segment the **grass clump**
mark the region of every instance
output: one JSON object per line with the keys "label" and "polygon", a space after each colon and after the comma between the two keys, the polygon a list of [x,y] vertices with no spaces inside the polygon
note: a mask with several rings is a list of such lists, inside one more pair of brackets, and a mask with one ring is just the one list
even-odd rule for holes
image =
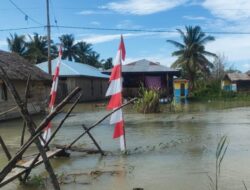
{"label": "grass clump", "polygon": [[29,187],[34,187],[42,189],[44,189],[46,185],[45,184],[45,180],[43,176],[39,175],[32,175],[32,176],[28,178],[26,185],[31,186]]}
{"label": "grass clump", "polygon": [[228,143],[227,136],[225,136],[225,135],[221,137],[219,143],[217,144],[216,155],[215,153],[216,157],[215,173],[215,177],[213,180],[209,175],[210,183],[210,189],[213,190],[219,190],[219,179],[221,171],[221,165],[225,155],[228,147]]}
{"label": "grass clump", "polygon": [[159,113],[160,111],[160,106],[159,102],[160,94],[159,90],[155,89],[146,89],[143,87],[141,87],[139,91],[139,97],[137,101],[135,102],[136,110],[141,113]]}

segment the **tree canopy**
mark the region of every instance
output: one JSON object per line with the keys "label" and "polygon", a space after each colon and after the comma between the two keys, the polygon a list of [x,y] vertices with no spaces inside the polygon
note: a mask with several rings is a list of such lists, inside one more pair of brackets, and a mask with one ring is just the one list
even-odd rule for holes
{"label": "tree canopy", "polygon": [[[46,36],[42,36],[36,33],[33,35],[28,35],[27,39],[24,35],[19,35],[15,34],[10,34],[10,36],[7,40],[8,46],[10,51],[17,53],[27,59],[31,62],[35,64],[42,62],[47,61],[48,41]],[[62,58],[81,63],[88,64],[95,67],[100,68],[106,68],[103,63],[111,60],[100,60],[100,54],[93,50],[92,46],[93,45],[83,41],[76,42],[73,34],[64,34],[59,37],[59,41],[61,42],[63,49],[63,53]],[[58,50],[56,45],[54,43],[51,39],[51,57],[52,59],[56,58],[58,54]]]}
{"label": "tree canopy", "polygon": [[176,30],[179,32],[181,39],[181,43],[173,40],[167,40],[167,42],[172,44],[178,49],[172,53],[172,56],[176,56],[177,59],[172,65],[173,68],[178,68],[182,69],[184,77],[190,80],[190,89],[194,89],[196,80],[200,77],[203,78],[209,75],[213,67],[213,63],[206,57],[208,56],[212,57],[216,57],[216,54],[209,52],[205,50],[205,45],[209,42],[216,40],[214,37],[209,35],[207,36],[202,30],[199,26],[191,27],[193,26],[185,26],[185,32],[179,29]]}

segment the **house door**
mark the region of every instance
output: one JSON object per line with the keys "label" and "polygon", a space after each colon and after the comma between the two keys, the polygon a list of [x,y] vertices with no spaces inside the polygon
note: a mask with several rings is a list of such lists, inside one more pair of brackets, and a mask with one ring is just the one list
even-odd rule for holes
{"label": "house door", "polygon": [[181,87],[180,92],[181,90],[181,96],[185,96],[185,84],[183,83],[181,83]]}

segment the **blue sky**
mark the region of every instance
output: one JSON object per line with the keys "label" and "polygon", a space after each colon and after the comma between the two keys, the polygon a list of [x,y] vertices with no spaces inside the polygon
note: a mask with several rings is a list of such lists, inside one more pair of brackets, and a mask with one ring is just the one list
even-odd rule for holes
{"label": "blue sky", "polygon": [[[154,61],[157,61],[164,65],[170,66],[175,59],[171,54],[175,49],[172,45],[166,42],[167,39],[180,40],[178,33],[172,32],[146,32],[149,30],[174,31],[177,29],[184,29],[184,25],[200,25],[205,32],[217,32],[246,33],[250,32],[250,0],[146,0],[70,0],[50,0],[51,24],[55,24],[56,19],[58,25],[67,26],[98,28],[106,28],[138,30],[142,30],[142,32],[123,31],[112,31],[57,28],[52,28],[52,39],[57,42],[60,35],[65,34],[74,34],[76,41],[86,41],[93,44],[93,49],[99,53],[102,58],[114,57],[116,53],[119,41],[119,35],[123,33],[127,52],[126,63],[144,58]],[[46,9],[45,0],[1,0],[0,17],[0,49],[8,50],[6,39],[10,33],[24,34],[27,35],[36,32],[41,35],[46,35],[46,30],[44,27],[33,29],[6,31],[2,31],[5,29],[26,28],[46,25]],[[250,34],[212,34],[216,39],[214,42],[207,44],[207,50],[224,56],[228,67],[232,66],[242,71],[250,70]],[[25,20],[25,15],[15,8],[11,2],[12,1],[26,13],[29,18]]]}

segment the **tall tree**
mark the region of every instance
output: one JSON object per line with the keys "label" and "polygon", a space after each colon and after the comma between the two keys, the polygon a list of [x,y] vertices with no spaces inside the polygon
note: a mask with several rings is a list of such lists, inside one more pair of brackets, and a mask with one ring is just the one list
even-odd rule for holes
{"label": "tall tree", "polygon": [[26,49],[25,36],[23,35],[18,36],[15,32],[14,34],[10,34],[10,38],[7,38],[8,47],[11,52],[14,52],[22,56],[25,54]]}
{"label": "tall tree", "polygon": [[92,51],[88,57],[88,59],[87,64],[88,64],[94,67],[98,68],[102,67],[102,65],[100,61],[99,62],[100,56],[101,55],[96,52],[94,50],[93,53]]}
{"label": "tall tree", "polygon": [[105,70],[113,68],[112,59],[111,57],[109,58],[105,61],[103,65],[103,69]]}
{"label": "tall tree", "polygon": [[[27,50],[25,56],[27,59],[36,64],[36,63],[40,63],[48,60],[47,54],[48,48],[48,44],[47,37],[45,36],[40,36],[40,35],[36,33],[35,32],[33,36],[29,36],[30,41],[26,43],[27,47]],[[51,41],[51,54],[52,59],[55,58],[57,50],[56,46],[54,44],[53,46],[53,41]]]}
{"label": "tall tree", "polygon": [[77,57],[76,61],[82,63],[86,63],[88,62],[88,58],[91,53],[93,52],[92,48],[92,44],[91,44],[84,42],[78,42],[76,45],[77,51],[76,49],[77,53]]}
{"label": "tall tree", "polygon": [[216,58],[214,60],[213,64],[214,66],[212,70],[212,76],[215,80],[219,80],[219,81],[224,77],[225,73],[226,59],[224,55],[222,54],[218,54]]}
{"label": "tall tree", "polygon": [[210,70],[213,68],[213,64],[207,59],[207,55],[208,56],[216,57],[216,54],[209,52],[205,50],[205,45],[209,42],[213,41],[216,39],[212,36],[206,36],[206,35],[199,26],[191,27],[193,26],[187,26],[185,27],[186,31],[184,33],[181,29],[177,29],[181,37],[182,41],[182,43],[172,40],[168,40],[166,41],[174,45],[178,50],[173,52],[172,55],[177,57],[177,59],[172,65],[173,68],[179,68],[183,70],[190,82],[190,89],[192,90],[195,86],[195,82],[198,76],[203,75],[201,76],[205,77],[210,74]]}
{"label": "tall tree", "polygon": [[71,34],[65,34],[61,36],[60,35],[59,40],[60,40],[63,47],[63,52],[62,59],[68,59],[70,61],[77,61],[75,60],[79,59],[78,53],[78,49],[76,43],[75,45],[75,40],[73,35]]}

